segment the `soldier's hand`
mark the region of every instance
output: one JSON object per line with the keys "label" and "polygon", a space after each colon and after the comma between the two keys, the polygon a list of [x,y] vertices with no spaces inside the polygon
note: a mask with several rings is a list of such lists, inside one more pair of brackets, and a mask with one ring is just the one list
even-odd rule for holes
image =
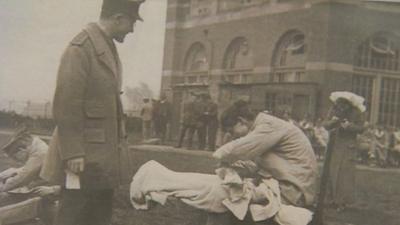
{"label": "soldier's hand", "polygon": [[43,197],[51,195],[55,195],[59,192],[59,188],[58,188],[54,186],[40,186],[32,189],[32,193],[33,193],[39,196]]}
{"label": "soldier's hand", "polygon": [[67,161],[67,169],[72,172],[76,174],[78,174],[84,171],[84,158],[82,157],[78,157],[80,158],[74,158]]}

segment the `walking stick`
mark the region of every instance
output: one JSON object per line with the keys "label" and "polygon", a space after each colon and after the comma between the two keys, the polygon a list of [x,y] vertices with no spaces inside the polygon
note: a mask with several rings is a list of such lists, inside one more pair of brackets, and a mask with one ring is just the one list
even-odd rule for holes
{"label": "walking stick", "polygon": [[313,218],[309,225],[324,225],[324,207],[327,191],[329,179],[330,168],[331,160],[334,149],[335,141],[337,133],[337,129],[333,129],[330,134],[329,139],[327,146],[325,161],[324,162],[321,176],[320,187],[319,189],[320,191],[316,208]]}

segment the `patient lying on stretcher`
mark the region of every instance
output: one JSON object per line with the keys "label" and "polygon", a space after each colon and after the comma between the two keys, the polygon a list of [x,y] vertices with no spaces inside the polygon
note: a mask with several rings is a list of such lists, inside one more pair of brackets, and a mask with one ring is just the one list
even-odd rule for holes
{"label": "patient lying on stretcher", "polygon": [[[299,128],[294,125],[267,113],[260,113],[256,116],[245,110],[232,110],[221,117],[222,125],[228,131],[238,138],[217,149],[213,156],[222,162],[222,167],[216,170],[216,175],[193,173],[179,173],[169,170],[156,162],[151,161],[142,166],[134,177],[131,187],[131,200],[136,209],[145,209],[149,206],[145,203],[150,200],[162,203],[166,200],[166,196],[173,196],[179,198],[185,203],[206,211],[220,213],[230,211],[241,221],[249,211],[254,221],[261,221],[273,219],[278,223],[283,225],[302,224],[307,224],[311,216],[310,212],[304,208],[310,208],[313,204],[316,191],[317,165],[315,155],[308,139]],[[299,219],[293,216],[287,217],[288,212],[292,214],[297,212],[307,218],[300,223]]]}

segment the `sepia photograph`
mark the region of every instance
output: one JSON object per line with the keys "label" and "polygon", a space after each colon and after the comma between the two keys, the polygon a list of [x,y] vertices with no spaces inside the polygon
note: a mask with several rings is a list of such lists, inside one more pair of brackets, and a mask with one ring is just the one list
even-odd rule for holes
{"label": "sepia photograph", "polygon": [[66,0],[0,0],[0,225],[400,225],[400,0]]}

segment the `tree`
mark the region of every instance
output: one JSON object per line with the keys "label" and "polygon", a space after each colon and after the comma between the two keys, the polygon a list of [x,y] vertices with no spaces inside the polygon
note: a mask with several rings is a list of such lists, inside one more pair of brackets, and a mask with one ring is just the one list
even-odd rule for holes
{"label": "tree", "polygon": [[138,86],[131,88],[133,87],[125,87],[125,91],[128,102],[129,108],[135,111],[141,109],[143,105],[143,99],[145,98],[149,98],[149,99],[153,98],[154,94],[153,92],[146,83],[142,82],[140,82]]}

